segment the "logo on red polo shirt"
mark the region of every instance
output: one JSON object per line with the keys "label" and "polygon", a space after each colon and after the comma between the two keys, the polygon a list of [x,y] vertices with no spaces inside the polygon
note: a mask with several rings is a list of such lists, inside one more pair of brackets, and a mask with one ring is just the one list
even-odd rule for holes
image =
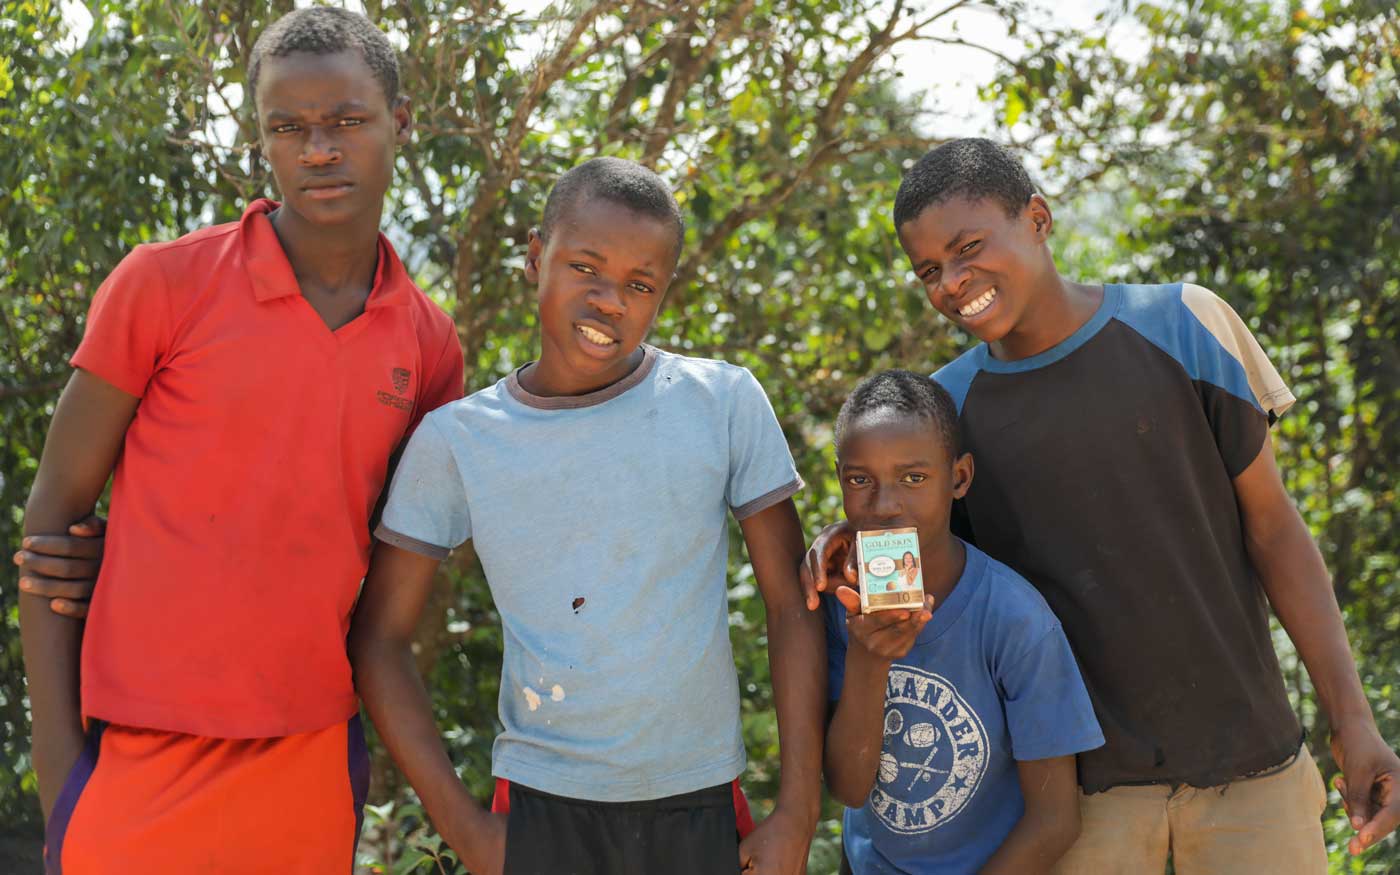
{"label": "logo on red polo shirt", "polygon": [[380,403],[404,411],[411,411],[413,404],[413,399],[402,397],[404,392],[408,389],[411,377],[411,370],[404,368],[392,368],[391,373],[391,378],[394,394],[381,390],[377,391],[377,398]]}

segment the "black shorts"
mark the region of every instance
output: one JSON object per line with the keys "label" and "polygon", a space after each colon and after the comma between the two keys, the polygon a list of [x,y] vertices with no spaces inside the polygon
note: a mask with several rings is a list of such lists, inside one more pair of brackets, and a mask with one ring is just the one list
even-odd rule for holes
{"label": "black shorts", "polygon": [[656,800],[614,803],[572,799],[543,793],[512,782],[509,786],[509,806],[504,875],[735,875],[739,872],[738,835],[734,794],[729,784]]}

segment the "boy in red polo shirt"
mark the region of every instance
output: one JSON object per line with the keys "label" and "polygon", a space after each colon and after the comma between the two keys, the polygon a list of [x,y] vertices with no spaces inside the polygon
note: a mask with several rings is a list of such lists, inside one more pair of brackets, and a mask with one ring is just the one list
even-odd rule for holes
{"label": "boy in red polo shirt", "polygon": [[350,871],[369,771],[344,639],[370,550],[370,519],[394,453],[424,413],[461,394],[462,356],[451,320],[416,288],[378,227],[397,147],[409,136],[410,118],[389,42],[365,17],[330,7],[293,11],[267,29],[254,48],[247,79],[259,117],[260,143],[284,200],[252,203],[239,221],[132,251],[95,297],[73,375],[57,407],[26,514],[25,533],[61,531],[88,513],[114,471],[110,523],[98,590],[84,631],[37,599],[22,599],[21,620],[34,724],[34,753],[47,825],[48,872],[234,872],[321,873]]}

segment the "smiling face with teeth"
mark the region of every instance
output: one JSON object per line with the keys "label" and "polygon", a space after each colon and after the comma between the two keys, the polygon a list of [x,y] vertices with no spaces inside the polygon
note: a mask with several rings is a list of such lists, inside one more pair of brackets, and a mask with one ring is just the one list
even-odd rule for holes
{"label": "smiling face with teeth", "polygon": [[1023,358],[1025,350],[1040,343],[1044,325],[1039,318],[1042,305],[1062,287],[1046,242],[1053,222],[1047,202],[1036,194],[1017,215],[1009,215],[1001,203],[991,198],[973,199],[957,195],[933,204],[899,227],[898,237],[933,306],[946,317],[990,345],[998,358]]}
{"label": "smiling face with teeth", "polygon": [[537,285],[541,341],[540,359],[520,376],[523,384],[534,394],[558,396],[583,394],[601,389],[624,378],[642,362],[641,344],[650,330],[674,273],[679,253],[677,230],[672,224],[604,198],[583,194],[551,228],[548,240],[531,230],[525,268],[526,279]]}

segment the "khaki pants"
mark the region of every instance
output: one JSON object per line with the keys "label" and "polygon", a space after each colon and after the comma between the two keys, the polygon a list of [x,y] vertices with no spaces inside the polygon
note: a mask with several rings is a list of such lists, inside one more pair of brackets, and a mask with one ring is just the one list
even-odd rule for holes
{"label": "khaki pants", "polygon": [[1328,865],[1320,818],[1327,801],[1327,792],[1318,768],[1305,746],[1291,764],[1278,772],[1207,789],[1183,786],[1175,790],[1166,785],[1122,786],[1092,795],[1081,794],[1081,837],[1053,870],[1054,875],[1162,875],[1170,854],[1177,875],[1326,875]]}

